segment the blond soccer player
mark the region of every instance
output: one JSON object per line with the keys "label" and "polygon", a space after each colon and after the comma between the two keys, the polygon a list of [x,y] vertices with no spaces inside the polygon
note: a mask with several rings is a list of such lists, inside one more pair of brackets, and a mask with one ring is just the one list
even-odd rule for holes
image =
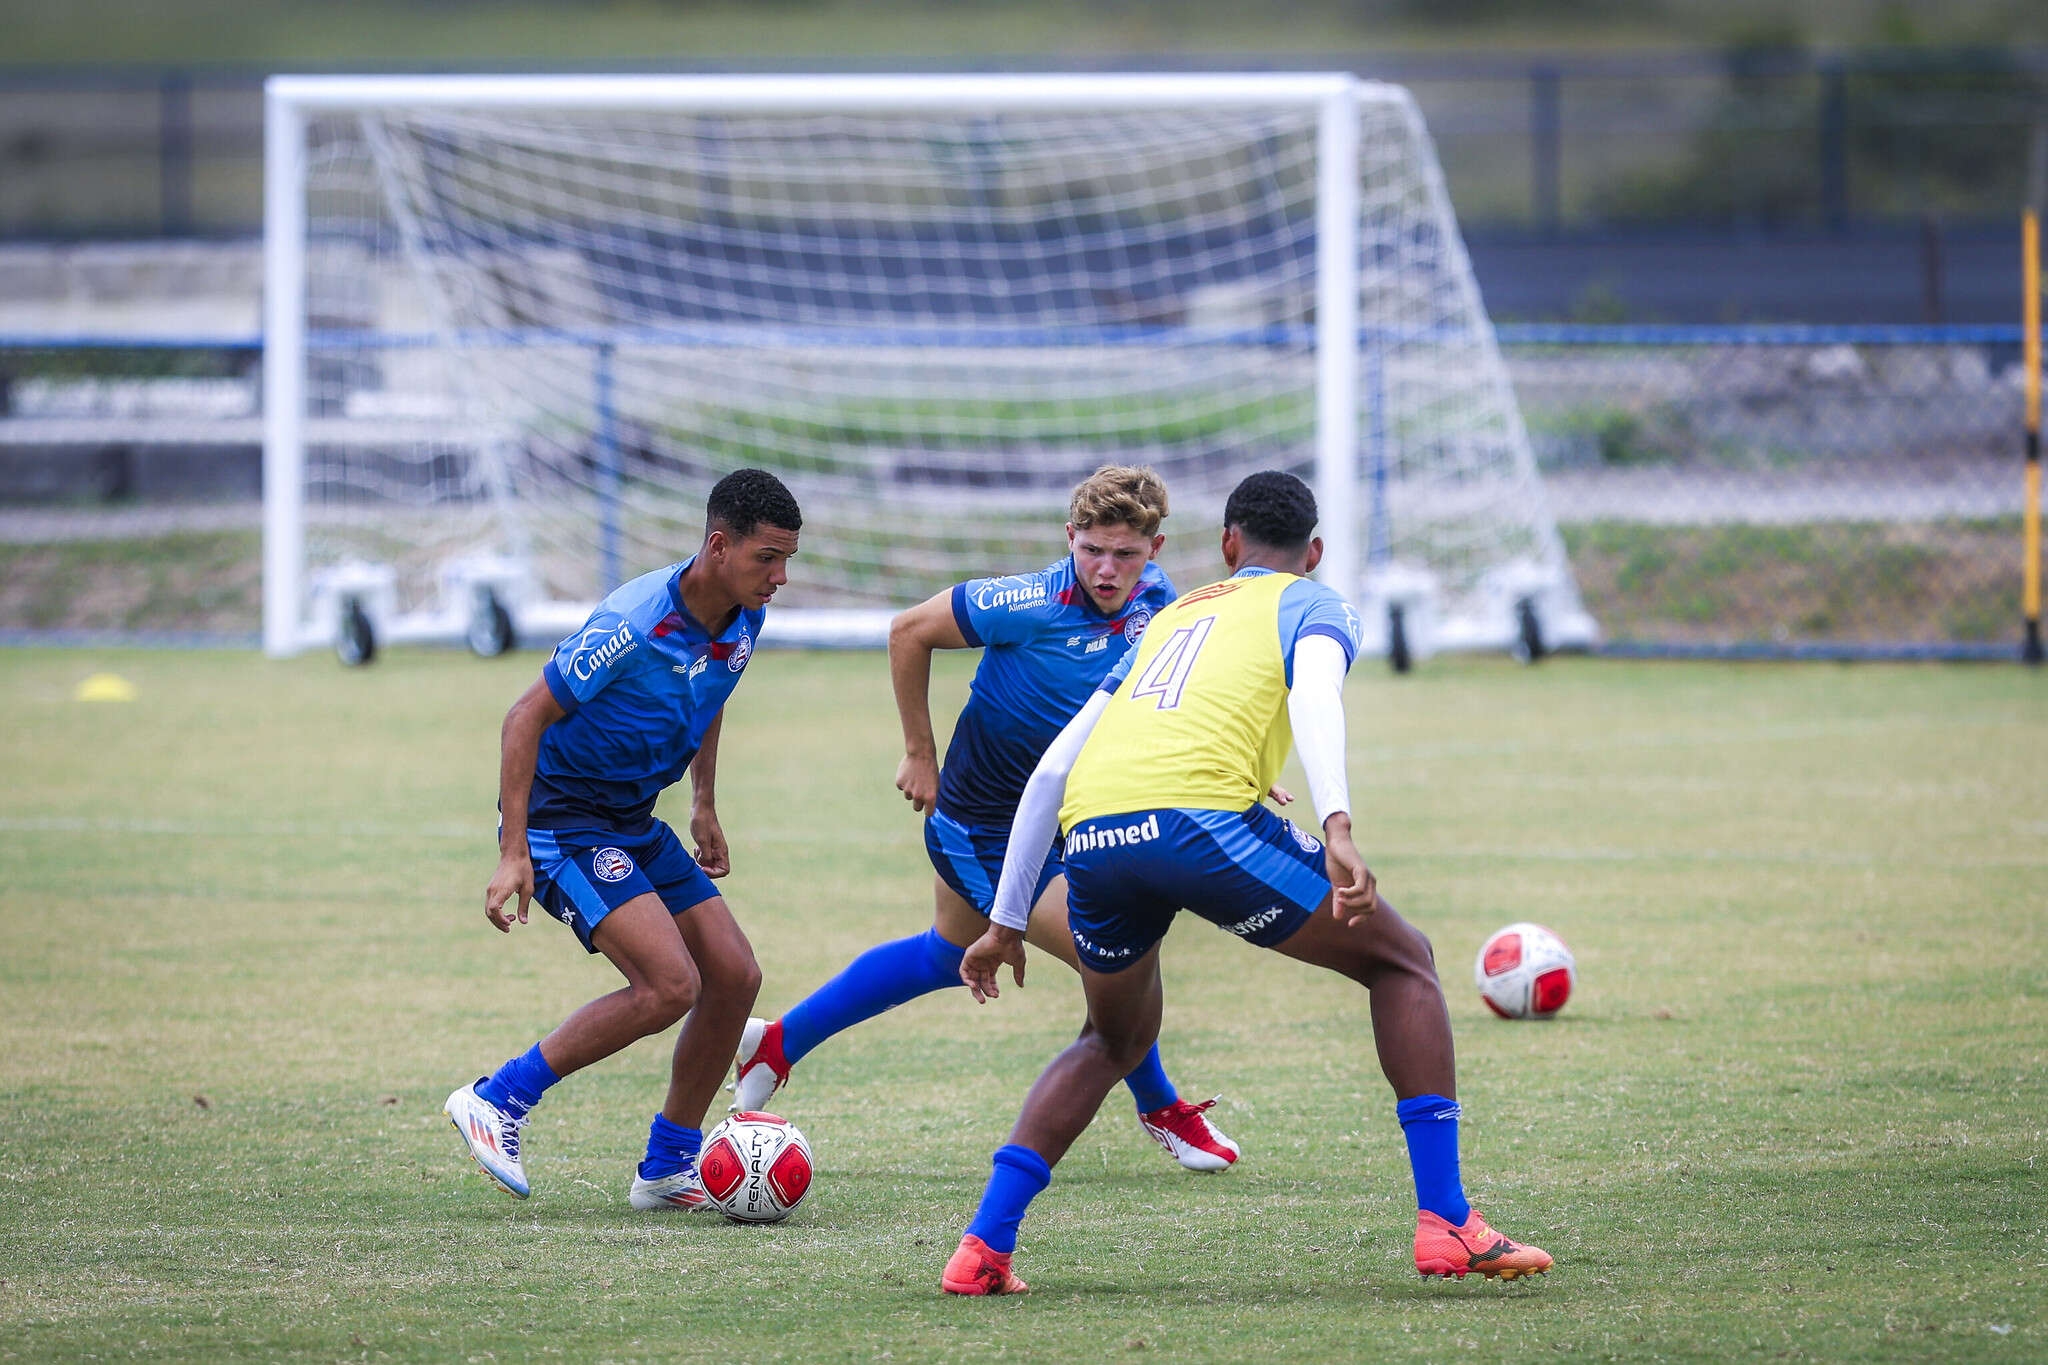
{"label": "blond soccer player", "polygon": [[[1168,505],[1165,487],[1149,468],[1105,467],[1075,488],[1070,502],[1066,557],[1034,573],[963,581],[898,616],[891,630],[889,656],[906,749],[895,783],[915,811],[925,816],[925,842],[935,874],[933,924],[924,932],[871,947],[778,1019],[750,1022],[737,1063],[737,1108],[758,1110],[804,1057],[830,1037],[913,998],[959,985],[962,951],[986,926],[1020,793],[1045,749],[1176,594],[1156,560]],[[1154,1045],[1141,1050],[1123,1074],[1144,1131],[1185,1169],[1223,1171],[1238,1159],[1239,1148],[1208,1121],[1209,1106],[1184,1100],[1169,1080]],[[943,767],[938,762],[928,701],[931,655],[937,649],[982,648],[969,700],[956,722]],[[1078,970],[1075,941],[1065,926],[1066,885],[1048,835],[1038,845],[1030,898],[1038,906],[1029,941]]]}

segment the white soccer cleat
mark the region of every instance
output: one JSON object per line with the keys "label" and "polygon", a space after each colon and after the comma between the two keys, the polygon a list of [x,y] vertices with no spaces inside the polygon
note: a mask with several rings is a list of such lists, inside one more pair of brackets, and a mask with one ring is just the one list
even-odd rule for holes
{"label": "white soccer cleat", "polygon": [[693,1165],[677,1173],[651,1180],[641,1177],[636,1169],[629,1191],[629,1202],[635,1210],[649,1211],[677,1208],[688,1210],[713,1210],[696,1169]]}
{"label": "white soccer cleat", "polygon": [[1228,1169],[1242,1154],[1237,1144],[1219,1131],[1205,1114],[1218,1100],[1212,1099],[1197,1106],[1181,1099],[1161,1109],[1139,1115],[1141,1127],[1184,1168],[1200,1172],[1216,1172]]}
{"label": "white soccer cleat", "polygon": [[479,1095],[476,1088],[486,1077],[451,1093],[443,1109],[478,1167],[498,1188],[518,1199],[529,1198],[530,1190],[521,1159],[520,1130],[528,1119],[502,1110]]}
{"label": "white soccer cleat", "polygon": [[787,1081],[790,1067],[782,1052],[780,1022],[750,1017],[744,1030],[736,1058],[733,1112],[763,1111],[769,1097]]}

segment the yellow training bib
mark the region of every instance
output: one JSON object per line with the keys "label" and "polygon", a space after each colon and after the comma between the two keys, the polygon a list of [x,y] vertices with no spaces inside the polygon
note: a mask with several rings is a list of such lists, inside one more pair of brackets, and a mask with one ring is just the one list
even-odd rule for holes
{"label": "yellow training bib", "polygon": [[1062,832],[1095,817],[1154,809],[1180,808],[1242,811],[1261,799],[1281,771],[1291,744],[1286,669],[1279,636],[1280,597],[1299,577],[1275,572],[1232,578],[1191,591],[1156,614],[1136,648],[1128,674],[1097,723],[1068,778],[1060,819]]}

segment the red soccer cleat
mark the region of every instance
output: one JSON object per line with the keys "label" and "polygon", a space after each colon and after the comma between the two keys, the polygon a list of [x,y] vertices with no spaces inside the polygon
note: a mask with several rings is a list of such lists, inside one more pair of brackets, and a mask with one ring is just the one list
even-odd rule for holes
{"label": "red soccer cleat", "polygon": [[966,1234],[942,1273],[941,1288],[946,1293],[971,1296],[984,1296],[1027,1293],[1029,1285],[1010,1271],[1012,1254],[992,1251],[978,1236]]}
{"label": "red soccer cleat", "polygon": [[1472,1272],[1508,1280],[1546,1272],[1553,1264],[1552,1256],[1538,1247],[1517,1244],[1493,1230],[1475,1208],[1462,1227],[1454,1227],[1441,1217],[1426,1210],[1419,1211],[1414,1248],[1417,1270],[1424,1276],[1462,1277]]}
{"label": "red soccer cleat", "polygon": [[1143,1130],[1162,1146],[1183,1167],[1194,1171],[1213,1172],[1225,1170],[1239,1158],[1239,1145],[1218,1131],[1205,1114],[1218,1101],[1211,1099],[1198,1106],[1179,1099],[1164,1108],[1139,1115]]}

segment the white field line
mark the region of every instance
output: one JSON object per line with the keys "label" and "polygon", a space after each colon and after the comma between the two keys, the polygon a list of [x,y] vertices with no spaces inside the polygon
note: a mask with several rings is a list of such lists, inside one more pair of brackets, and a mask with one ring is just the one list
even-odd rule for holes
{"label": "white field line", "polygon": [[[346,822],[308,822],[231,824],[110,817],[0,817],[0,833],[84,833],[195,838],[326,839],[345,836],[385,839],[420,839],[496,845],[496,827],[483,825]],[[842,829],[825,834],[771,829],[727,836],[732,842],[786,844],[806,843],[871,844],[899,839],[908,842],[914,835],[904,831],[863,831]]]}
{"label": "white field line", "polygon": [[1798,851],[1682,849],[1517,849],[1493,847],[1418,849],[1394,847],[1372,850],[1368,856],[1394,861],[1511,861],[1577,864],[1654,864],[1658,863],[1851,868],[1898,868],[1935,871],[2048,870],[2048,856],[1943,860],[1917,856],[1909,851],[1889,855]]}
{"label": "white field line", "polygon": [[[1620,777],[1598,776],[1461,774],[1449,780],[1441,776],[1374,776],[1375,787],[1428,788],[1449,783],[1462,788],[1663,796],[1742,794],[1753,793],[1758,785],[1754,779],[1719,778],[1688,775]],[[1993,783],[1968,780],[1922,781],[1889,778],[1877,783],[1816,779],[1772,779],[1772,791],[1785,796],[1846,801],[1955,801],[2003,798],[2009,794]],[[2048,824],[2036,825],[2035,832],[2048,833]]]}
{"label": "white field line", "polygon": [[[1906,852],[1884,855],[1806,851],[1620,848],[1529,848],[1498,846],[1385,847],[1372,850],[1378,857],[1403,861],[1513,861],[1598,864],[1653,864],[1657,863],[1808,866],[1869,868],[1897,866],[1933,870],[2048,869],[2048,857],[1932,860]],[[274,826],[224,830],[217,827],[158,821],[0,818],[0,832],[90,833],[177,837],[331,838],[341,826]],[[774,832],[762,837],[763,843],[876,844],[891,840],[908,845],[909,836],[838,831],[829,835]],[[346,826],[346,831],[367,837],[396,838],[426,834],[419,826]],[[468,842],[495,841],[491,832],[480,828],[457,835],[426,833],[427,837],[458,838]]]}
{"label": "white field line", "polygon": [[[2022,716],[1958,716],[1952,713],[1905,713],[1796,722],[1771,722],[1755,725],[1622,734],[1586,739],[1532,737],[1484,741],[1456,741],[1376,746],[1367,739],[1362,758],[1368,762],[1421,758],[1483,757],[1546,753],[1604,753],[1642,749],[1716,746],[1849,736],[1870,732],[1892,733],[1906,727],[1937,730],[1990,729],[2008,727],[2045,728]],[[1361,730],[1369,733],[1370,717]]]}
{"label": "white field line", "polygon": [[410,837],[437,840],[494,840],[494,830],[487,826],[373,824],[358,822],[253,823],[229,825],[155,819],[132,819],[116,817],[0,817],[0,832],[49,833],[95,833],[171,837],[306,838],[354,835],[384,838]]}
{"label": "white field line", "polygon": [[[393,1227],[355,1227],[300,1222],[269,1227],[229,1226],[220,1227],[200,1226],[97,1229],[92,1235],[98,1241],[253,1238],[264,1239],[286,1236],[305,1242],[327,1236],[384,1239],[400,1235]],[[521,1225],[509,1222],[492,1228],[492,1237],[522,1234],[563,1238],[601,1237],[627,1241],[698,1235],[702,1222],[684,1225],[681,1218],[632,1226],[578,1225],[572,1228],[549,1225]],[[20,1228],[7,1235],[11,1239],[74,1243],[78,1238],[77,1228]],[[415,1229],[414,1240],[433,1237],[432,1229]],[[455,1157],[448,1163],[453,1170]]]}
{"label": "white field line", "polygon": [[[1902,728],[1987,730],[2028,725],[2021,717],[1963,717],[1937,712],[1615,735],[1585,740],[1532,738],[1473,742],[1466,741],[1369,747],[1363,760],[1379,765],[1394,760],[1540,754],[1546,752],[1593,753],[1775,742],[1847,736],[1871,732],[1895,733]],[[495,842],[495,828],[480,823],[274,822],[238,825],[119,817],[0,816],[0,833],[84,833],[191,838],[329,839],[346,836],[400,840],[408,838],[460,842]],[[1696,850],[1539,850],[1478,848],[1389,851],[1395,856],[1418,858],[1487,858],[1595,862],[1681,860],[1730,861],[1801,861],[1824,865],[1871,866],[1915,859],[1877,859],[1815,853],[1716,852]],[[913,831],[897,826],[887,830],[759,830],[728,834],[735,843],[857,845],[911,841]],[[1566,786],[1578,781],[1612,790],[1633,781],[1651,789],[1690,778],[1552,778],[1536,773],[1527,778],[1490,774],[1479,779],[1489,785]],[[1843,783],[1778,781],[1780,791],[1804,790],[1823,795],[1842,791]],[[1981,867],[2043,865],[2037,860],[1972,862]],[[1396,775],[1391,785],[1409,785]]]}
{"label": "white field line", "polygon": [[[1380,765],[1390,760],[1502,756],[1550,752],[1589,753],[1761,743],[1844,736],[1873,731],[1894,732],[1905,727],[1954,730],[2033,726],[2022,717],[1963,717],[1937,712],[1864,717],[1616,735],[1584,740],[1541,738],[1379,745],[1366,741],[1358,761]],[[458,840],[495,839],[495,825],[449,823],[433,824],[338,821],[269,822],[228,826],[217,823],[109,817],[0,816],[0,832],[89,832],[171,836],[291,838],[350,835]],[[727,837],[763,843],[864,843],[912,835],[905,828],[885,830],[743,831]],[[1489,774],[1476,779],[1491,785],[1593,785],[1613,788],[1633,782],[1648,787],[1717,782],[1693,777],[1580,778]],[[1868,791],[1837,782],[1773,779],[1779,789]],[[1929,793],[1947,798],[1989,790],[1974,784],[1928,784]],[[1435,783],[1468,779],[1434,777],[1418,780]],[[1388,780],[1405,785],[1398,774]]]}

